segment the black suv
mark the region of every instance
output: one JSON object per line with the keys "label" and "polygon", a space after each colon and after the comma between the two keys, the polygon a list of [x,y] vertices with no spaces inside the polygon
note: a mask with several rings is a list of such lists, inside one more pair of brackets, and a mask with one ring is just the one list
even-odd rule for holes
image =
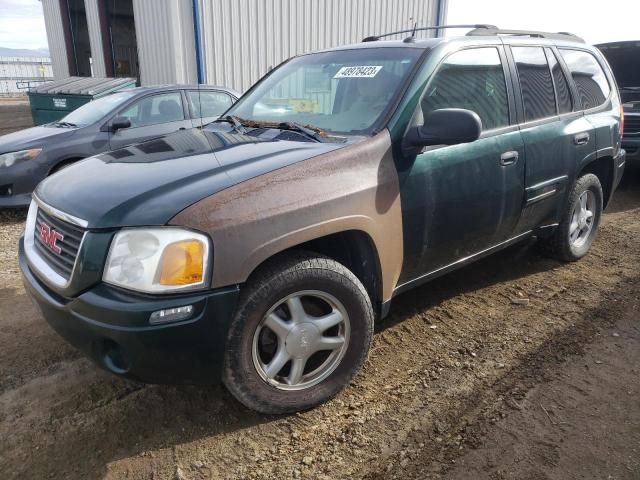
{"label": "black suv", "polygon": [[200,130],[193,129],[93,157],[47,178],[36,188],[20,250],[20,263],[26,286],[53,328],[102,366],[119,375],[155,382],[211,382],[221,378],[238,400],[261,412],[280,413],[308,408],[332,397],[354,377],[367,357],[376,319],[385,317],[396,295],[517,242],[536,236],[551,255],[568,262],[585,257],[595,239],[601,216],[618,183],[626,165],[620,129],[621,104],[613,76],[599,51],[571,35],[499,30],[483,26],[459,38],[384,41],[375,36],[362,43],[296,56],[270,72],[217,121]]}

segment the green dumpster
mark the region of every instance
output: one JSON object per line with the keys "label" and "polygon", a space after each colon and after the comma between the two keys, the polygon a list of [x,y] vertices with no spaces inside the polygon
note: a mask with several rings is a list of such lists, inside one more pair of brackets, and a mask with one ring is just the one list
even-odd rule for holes
{"label": "green dumpster", "polygon": [[71,77],[64,79],[43,84],[28,92],[32,116],[34,125],[40,125],[56,121],[67,115],[68,113],[93,100],[123,89],[135,87],[136,83],[136,78],[105,78],[83,77]]}

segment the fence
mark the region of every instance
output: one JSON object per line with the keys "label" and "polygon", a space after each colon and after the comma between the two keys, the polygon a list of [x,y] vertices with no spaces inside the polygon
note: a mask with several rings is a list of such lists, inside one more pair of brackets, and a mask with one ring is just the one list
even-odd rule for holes
{"label": "fence", "polygon": [[31,87],[43,82],[53,80],[53,75],[51,63],[51,59],[44,57],[0,57],[0,95],[4,96],[11,95],[23,94]]}

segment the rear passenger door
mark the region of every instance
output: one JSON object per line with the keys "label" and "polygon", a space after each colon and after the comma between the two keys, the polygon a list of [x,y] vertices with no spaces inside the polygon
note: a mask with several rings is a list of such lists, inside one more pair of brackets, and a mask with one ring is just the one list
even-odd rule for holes
{"label": "rear passenger door", "polygon": [[[593,125],[595,134],[595,149],[599,156],[614,156],[614,146],[618,144],[620,136],[618,118],[617,119],[618,109],[612,109],[610,101],[611,93],[611,86],[601,65],[592,53],[581,50],[560,48],[559,52],[568,68],[575,87],[577,103],[580,109],[584,111],[585,118]],[[612,110],[616,113],[612,116]]]}
{"label": "rear passenger door", "polygon": [[509,48],[516,89],[519,122],[526,153],[526,183],[523,216],[517,228],[517,232],[525,232],[540,226],[556,225],[575,167],[577,157],[595,149],[593,127],[584,118],[580,108],[575,108],[566,74],[553,49],[541,46],[513,45]]}
{"label": "rear passenger door", "polygon": [[114,150],[125,146],[159,137],[180,130],[191,128],[191,121],[186,114],[181,91],[176,91],[150,95],[144,97],[123,108],[115,117],[124,117],[130,120],[132,126],[110,134],[110,148]]}
{"label": "rear passenger door", "polygon": [[214,121],[223,113],[232,106],[236,99],[223,91],[201,90],[187,90],[187,97],[192,119],[192,123],[193,127],[200,127]]}
{"label": "rear passenger door", "polygon": [[512,89],[506,74],[504,52],[501,45],[458,50],[445,58],[426,87],[414,119],[416,125],[422,124],[422,113],[445,108],[461,108],[471,110],[478,114],[482,122],[483,129],[480,139],[468,144],[428,147],[413,160],[407,170],[399,170],[403,220],[404,260],[401,283],[406,283],[436,271],[459,260],[485,250],[510,238],[521,215],[524,181],[524,149],[514,114],[511,122]]}

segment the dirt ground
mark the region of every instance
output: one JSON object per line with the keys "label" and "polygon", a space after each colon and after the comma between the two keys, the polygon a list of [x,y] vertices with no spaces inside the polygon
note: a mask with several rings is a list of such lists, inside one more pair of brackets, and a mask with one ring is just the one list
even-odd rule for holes
{"label": "dirt ground", "polygon": [[[17,270],[16,243],[24,222],[24,212],[0,212],[0,471],[6,479],[234,479],[239,478],[398,479],[640,479],[640,201],[640,170],[629,171],[604,218],[599,237],[591,254],[580,262],[566,265],[540,256],[528,243],[516,246],[395,299],[390,317],[378,328],[368,363],[357,381],[330,403],[301,414],[281,417],[262,416],[246,410],[222,388],[148,386],[121,380],[100,370],[63,342],[46,324],[24,293]],[[525,306],[515,298],[530,300]]]}
{"label": "dirt ground", "polygon": [[33,125],[31,114],[28,103],[28,100],[24,97],[0,97],[0,136],[16,130],[27,128]]}

